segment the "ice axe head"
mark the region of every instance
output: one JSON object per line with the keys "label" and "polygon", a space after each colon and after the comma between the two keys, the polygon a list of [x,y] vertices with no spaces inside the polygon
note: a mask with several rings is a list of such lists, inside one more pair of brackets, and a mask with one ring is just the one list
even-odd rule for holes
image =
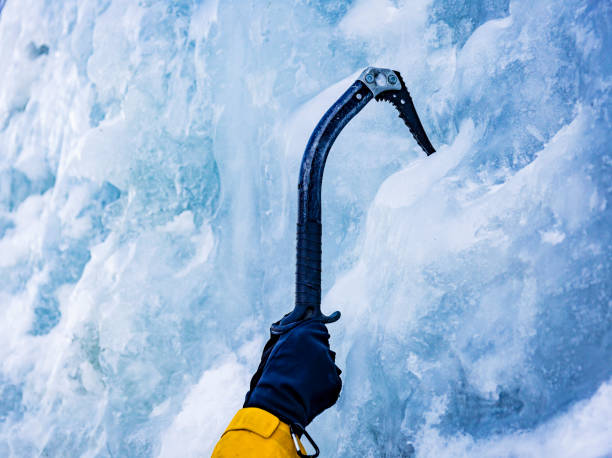
{"label": "ice axe head", "polygon": [[371,91],[376,101],[385,101],[390,103],[399,111],[399,116],[404,122],[409,129],[416,141],[428,156],[434,153],[435,151],[426,134],[418,116],[411,97],[399,72],[393,70],[373,67],[369,67],[360,75],[359,80],[363,82]]}

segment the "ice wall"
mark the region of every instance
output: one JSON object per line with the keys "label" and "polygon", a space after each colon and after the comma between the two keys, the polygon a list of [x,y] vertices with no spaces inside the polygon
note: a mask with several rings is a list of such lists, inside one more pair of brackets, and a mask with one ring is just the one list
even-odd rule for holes
{"label": "ice wall", "polygon": [[242,400],[270,324],[292,308],[297,174],[303,148],[318,118],[368,64],[400,69],[437,153],[425,159],[389,105],[371,103],[342,133],[329,157],[324,186],[324,310],[342,309],[344,319],[329,327],[345,381],[340,401],[309,427],[326,456],[604,456],[612,454],[612,315],[611,174],[612,8],[607,1],[530,2],[437,0],[391,1],[82,1],[0,0],[0,456],[206,456]]}

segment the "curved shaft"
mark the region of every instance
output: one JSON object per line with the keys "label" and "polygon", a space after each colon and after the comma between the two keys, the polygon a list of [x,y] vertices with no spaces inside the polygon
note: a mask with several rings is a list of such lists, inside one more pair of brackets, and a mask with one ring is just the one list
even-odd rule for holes
{"label": "curved shaft", "polygon": [[[302,161],[298,189],[299,195],[297,233],[296,301],[294,310],[281,320],[281,325],[286,325],[311,316],[322,316],[320,308],[321,292],[321,191],[324,168],[329,151],[340,132],[353,117],[373,98],[372,91],[358,79],[334,104],[325,114],[316,127],[309,140]],[[333,320],[340,314],[335,315],[326,319]]]}

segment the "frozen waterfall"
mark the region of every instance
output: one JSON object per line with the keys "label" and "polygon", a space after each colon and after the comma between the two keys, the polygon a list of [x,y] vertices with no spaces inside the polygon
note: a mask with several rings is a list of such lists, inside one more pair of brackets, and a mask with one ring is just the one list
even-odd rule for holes
{"label": "frozen waterfall", "polygon": [[323,213],[323,311],[342,310],[342,320],[329,326],[345,385],[339,401],[308,428],[326,457],[597,457],[612,456],[612,3],[603,0],[525,1],[491,0],[226,0],[0,0],[0,457],[206,457],[244,398],[271,323],[293,308],[297,174],[306,141],[321,115],[368,64],[400,70],[437,153],[427,159],[389,105],[372,102],[343,131],[331,152],[325,174]]}

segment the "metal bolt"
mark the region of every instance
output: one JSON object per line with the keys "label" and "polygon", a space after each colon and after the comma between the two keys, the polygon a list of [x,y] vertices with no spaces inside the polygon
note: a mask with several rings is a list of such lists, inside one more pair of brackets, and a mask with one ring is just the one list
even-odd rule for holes
{"label": "metal bolt", "polygon": [[396,84],[398,80],[395,74],[389,74],[388,76],[388,80],[389,84],[394,85]]}
{"label": "metal bolt", "polygon": [[374,82],[374,75],[370,73],[365,76],[365,81],[370,84]]}

